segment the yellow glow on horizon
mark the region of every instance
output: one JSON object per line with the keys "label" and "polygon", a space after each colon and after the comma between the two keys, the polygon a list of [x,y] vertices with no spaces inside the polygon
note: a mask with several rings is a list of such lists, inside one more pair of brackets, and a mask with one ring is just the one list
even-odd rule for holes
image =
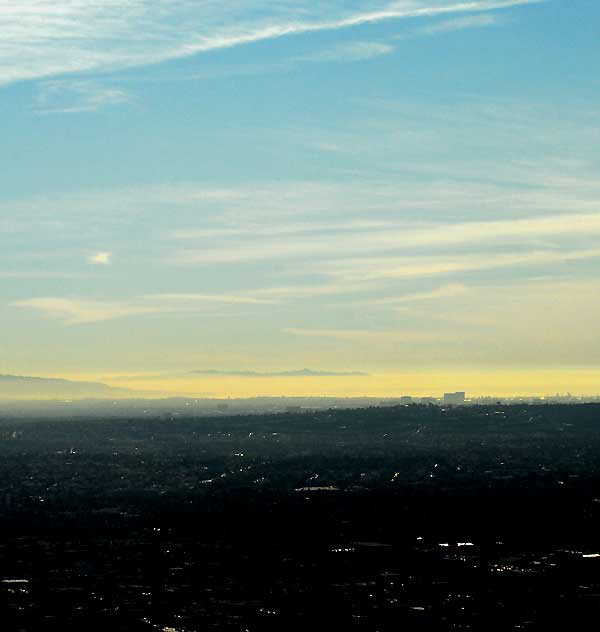
{"label": "yellow glow on horizon", "polygon": [[270,376],[266,377],[214,375],[194,375],[160,376],[145,374],[127,377],[92,375],[64,376],[73,379],[102,381],[112,386],[131,389],[139,394],[143,391],[150,397],[162,397],[170,395],[204,398],[239,398],[269,396],[277,397],[286,396],[306,397],[315,396],[350,397],[397,397],[402,395],[425,396],[441,396],[444,392],[462,390],[466,391],[468,398],[487,395],[500,397],[547,395],[571,393],[575,395],[592,395],[600,393],[600,370],[579,370],[565,371],[535,370],[521,371],[484,371],[389,373],[374,374],[365,376],[291,377]]}

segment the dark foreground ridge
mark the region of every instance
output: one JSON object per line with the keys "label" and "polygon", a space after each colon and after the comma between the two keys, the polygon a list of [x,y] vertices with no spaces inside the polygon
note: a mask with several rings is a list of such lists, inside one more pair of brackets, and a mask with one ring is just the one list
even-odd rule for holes
{"label": "dark foreground ridge", "polygon": [[439,408],[419,405],[316,412],[205,418],[45,420],[4,419],[0,424],[0,613],[5,631],[103,630],[185,632],[200,630],[262,631],[281,630],[481,630],[596,630],[600,601],[600,404]]}

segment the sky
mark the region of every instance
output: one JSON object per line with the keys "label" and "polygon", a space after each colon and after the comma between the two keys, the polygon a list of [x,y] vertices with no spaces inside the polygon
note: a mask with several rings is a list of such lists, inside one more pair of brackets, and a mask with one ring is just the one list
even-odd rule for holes
{"label": "sky", "polygon": [[[600,152],[599,3],[595,0],[388,0],[332,2],[237,0],[0,0],[0,373],[104,380],[108,383],[153,389],[157,379],[172,392],[203,395],[361,395],[438,394],[436,389],[465,390],[469,393],[600,392]],[[322,374],[291,377],[273,374],[306,368]]]}

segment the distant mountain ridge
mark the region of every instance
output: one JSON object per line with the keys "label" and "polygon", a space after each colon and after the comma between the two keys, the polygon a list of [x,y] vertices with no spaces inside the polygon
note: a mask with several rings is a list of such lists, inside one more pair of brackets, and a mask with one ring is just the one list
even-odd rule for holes
{"label": "distant mountain ridge", "polygon": [[126,396],[131,393],[128,389],[113,387],[100,382],[78,381],[64,379],[14,375],[0,375],[0,399],[24,399],[47,398],[96,398]]}

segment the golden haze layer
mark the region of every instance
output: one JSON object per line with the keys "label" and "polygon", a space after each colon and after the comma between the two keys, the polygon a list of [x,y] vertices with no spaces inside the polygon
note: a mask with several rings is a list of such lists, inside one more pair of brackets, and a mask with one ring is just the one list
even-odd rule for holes
{"label": "golden haze layer", "polygon": [[508,397],[541,395],[570,392],[575,395],[591,395],[600,393],[600,370],[575,370],[557,371],[558,370],[427,372],[384,373],[361,376],[293,377],[271,376],[186,375],[168,376],[153,374],[141,374],[122,377],[116,375],[64,375],[70,379],[98,380],[113,386],[148,392],[148,396],[180,395],[184,396],[218,398],[272,396],[394,397],[402,395],[427,396],[438,396],[447,391],[464,390],[469,397],[490,395]]}

